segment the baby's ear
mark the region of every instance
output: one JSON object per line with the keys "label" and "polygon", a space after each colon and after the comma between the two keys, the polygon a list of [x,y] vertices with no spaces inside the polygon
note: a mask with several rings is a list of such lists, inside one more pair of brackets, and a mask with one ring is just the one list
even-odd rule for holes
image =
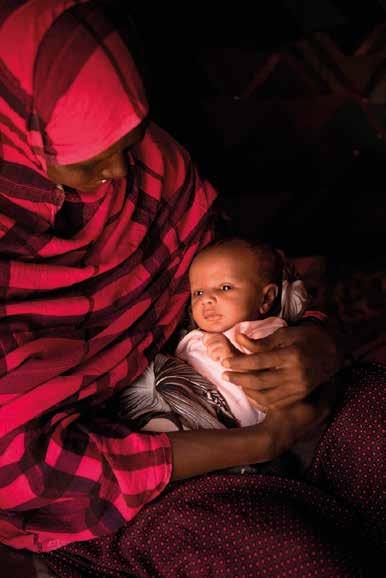
{"label": "baby's ear", "polygon": [[268,313],[272,306],[279,292],[278,284],[270,283],[263,287],[262,292],[262,302],[259,309],[260,314],[264,315],[264,314]]}

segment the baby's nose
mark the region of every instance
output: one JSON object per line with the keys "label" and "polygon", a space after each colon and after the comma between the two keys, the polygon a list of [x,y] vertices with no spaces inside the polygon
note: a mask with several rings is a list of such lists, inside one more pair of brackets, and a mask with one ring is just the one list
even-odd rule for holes
{"label": "baby's nose", "polygon": [[210,292],[206,292],[203,298],[203,302],[206,303],[214,303],[216,299],[214,294]]}

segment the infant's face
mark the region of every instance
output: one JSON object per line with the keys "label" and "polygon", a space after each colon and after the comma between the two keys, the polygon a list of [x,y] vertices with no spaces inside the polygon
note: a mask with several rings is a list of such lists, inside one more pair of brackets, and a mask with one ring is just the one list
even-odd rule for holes
{"label": "infant's face", "polygon": [[262,300],[262,284],[259,280],[256,257],[250,248],[242,243],[236,242],[231,244],[210,248],[196,257],[190,269],[191,306],[194,320],[201,329],[208,332],[223,332],[229,329],[238,322],[259,318],[259,311]]}

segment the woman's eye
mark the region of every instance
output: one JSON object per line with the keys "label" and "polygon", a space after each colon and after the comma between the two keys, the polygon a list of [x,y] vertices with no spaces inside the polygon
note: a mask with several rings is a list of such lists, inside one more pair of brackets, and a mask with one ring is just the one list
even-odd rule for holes
{"label": "woman's eye", "polygon": [[97,167],[96,163],[91,163],[93,164],[81,164],[73,166],[72,169],[76,172],[85,174],[89,175],[95,173],[97,169]]}
{"label": "woman's eye", "polygon": [[222,284],[221,290],[227,292],[225,291],[230,291],[232,287],[230,285],[226,284],[225,284],[223,286]]}
{"label": "woman's eye", "polygon": [[83,168],[83,170],[85,173],[95,175],[93,174],[97,173],[97,167],[93,165],[91,165]]}

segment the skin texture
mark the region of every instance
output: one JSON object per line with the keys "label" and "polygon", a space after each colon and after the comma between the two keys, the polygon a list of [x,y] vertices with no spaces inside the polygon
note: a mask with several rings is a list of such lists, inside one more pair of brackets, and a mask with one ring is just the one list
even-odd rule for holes
{"label": "skin texture", "polygon": [[125,135],[107,149],[96,156],[78,163],[66,165],[50,165],[47,170],[47,174],[50,179],[57,184],[64,185],[83,191],[88,192],[95,190],[101,183],[101,181],[123,178],[128,174],[129,167],[127,153],[133,146],[141,141],[144,136],[147,124],[143,122],[136,128]]}
{"label": "skin texture", "polygon": [[304,401],[295,403],[284,410],[277,410],[271,411],[263,422],[255,426],[225,430],[210,430],[175,432],[168,434],[172,442],[173,460],[173,466],[172,480],[183,479],[216,470],[253,463],[259,463],[272,460],[291,447],[298,441],[312,435],[327,416],[330,410],[328,401],[320,399],[311,404]]}
{"label": "skin texture", "polygon": [[189,272],[189,276],[191,292],[191,306],[193,318],[200,329],[206,332],[202,340],[207,349],[208,354],[214,361],[221,361],[238,353],[231,343],[223,333],[239,322],[258,319],[268,312],[278,292],[278,286],[268,281],[260,270],[258,258],[248,244],[243,241],[236,240],[225,244],[213,246],[204,250],[194,259]]}
{"label": "skin texture", "polygon": [[307,325],[282,328],[266,338],[255,341],[242,334],[237,337],[238,343],[253,353],[246,355],[237,350],[222,333],[238,322],[257,319],[268,312],[277,294],[277,286],[265,280],[259,271],[259,264],[255,254],[245,242],[237,241],[204,249],[194,260],[190,270],[191,304],[193,317],[199,328],[209,333],[203,341],[211,358],[222,363],[224,367],[224,378],[244,389],[247,396],[266,411],[287,406],[306,397],[312,390],[328,379],[339,369],[341,358],[334,338],[325,327]]}
{"label": "skin texture", "polygon": [[[272,460],[299,440],[308,435],[329,412],[328,402],[321,396],[311,403],[306,400],[307,395],[316,387],[329,378],[339,367],[339,356],[335,338],[324,328],[317,326],[282,328],[268,338],[254,342],[241,334],[239,338],[240,344],[253,351],[252,356],[232,351],[232,356],[223,361],[224,366],[228,362],[230,379],[245,388],[249,397],[256,399],[262,406],[271,408],[266,420],[257,426],[228,430],[176,432],[168,434],[172,445],[173,463],[172,480],[183,479],[211,471],[244,464]],[[116,179],[126,177],[128,170],[127,151],[143,138],[146,128],[145,122],[97,156],[76,164],[48,167],[48,176],[53,182],[88,192],[95,190],[103,179]],[[256,279],[252,275],[249,288],[245,288],[245,302],[248,315],[257,306],[260,312],[264,310],[264,287],[259,287]],[[222,298],[230,299],[231,291],[220,291]],[[258,288],[257,295],[250,292],[251,287]],[[217,336],[221,323],[212,332]],[[233,324],[234,317],[227,319],[227,323]],[[237,316],[237,306],[232,311]]]}
{"label": "skin texture", "polygon": [[258,319],[268,311],[277,293],[278,289],[276,285],[265,281],[259,271],[259,264],[253,250],[245,243],[241,241],[234,241],[227,244],[211,247],[201,252],[194,260],[190,269],[189,277],[191,292],[191,304],[193,317],[199,328],[210,333],[221,333],[229,329],[239,322]]}
{"label": "skin texture", "polygon": [[223,377],[244,388],[246,394],[259,405],[269,409],[282,408],[306,397],[309,393],[332,377],[339,370],[343,363],[343,355],[337,343],[337,337],[330,328],[316,325],[298,326],[281,328],[271,335],[258,341],[251,340],[246,335],[239,335],[237,339],[238,343],[252,352],[249,356],[238,352],[230,358],[221,362],[224,367],[231,370],[224,373]]}

